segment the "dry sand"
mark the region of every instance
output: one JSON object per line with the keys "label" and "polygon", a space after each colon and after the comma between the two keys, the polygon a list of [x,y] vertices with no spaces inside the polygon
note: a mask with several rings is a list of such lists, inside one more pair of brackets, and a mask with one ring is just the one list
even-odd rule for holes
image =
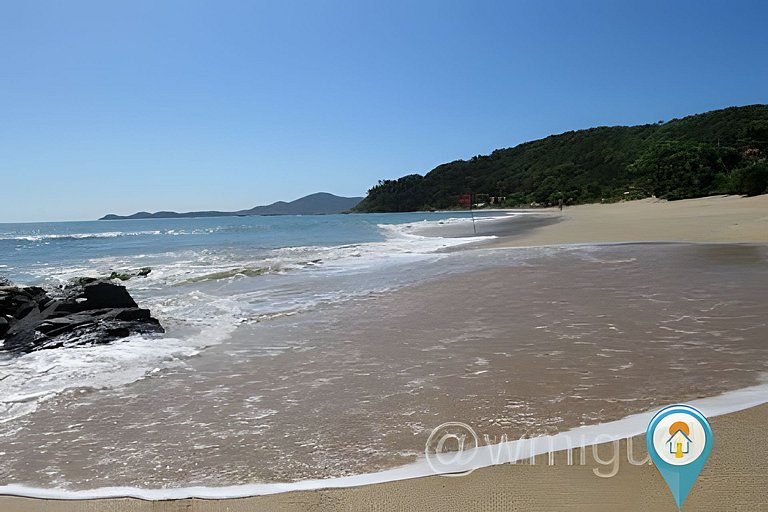
{"label": "dry sand", "polygon": [[655,199],[648,199],[610,204],[596,204],[567,207],[561,213],[556,210],[550,210],[559,217],[560,222],[529,230],[517,236],[502,238],[497,244],[510,247],[564,244],[652,241],[731,242],[749,242],[768,243],[768,194],[749,198],[737,196],[720,196],[669,202]]}
{"label": "dry sand", "polygon": [[[15,497],[0,497],[0,512],[137,511],[254,511],[399,510],[436,511],[459,510],[498,511],[675,511],[674,501],[661,476],[652,465],[631,466],[623,452],[617,475],[608,479],[595,476],[593,469],[608,470],[596,462],[588,449],[586,465],[566,466],[561,453],[555,466],[548,466],[543,459],[536,465],[504,465],[481,469],[467,476],[454,478],[437,476],[351,488],[293,492],[277,495],[228,500],[187,500],[152,502],[129,499],[78,501],[41,500]],[[496,243],[512,247],[520,246],[608,242],[653,241],[768,242],[768,195],[753,198],[719,197],[672,202],[645,200],[606,205],[589,205],[566,208],[558,222],[499,239]],[[716,440],[712,455],[684,506],[685,511],[768,511],[768,445],[764,428],[768,423],[768,404],[711,420]],[[633,442],[636,447],[645,446],[641,435]],[[608,457],[609,449],[601,456]]]}

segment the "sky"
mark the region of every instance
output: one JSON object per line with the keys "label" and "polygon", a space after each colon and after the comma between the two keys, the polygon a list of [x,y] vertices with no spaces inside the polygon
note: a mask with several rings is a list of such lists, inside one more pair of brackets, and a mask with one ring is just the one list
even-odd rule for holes
{"label": "sky", "polygon": [[767,2],[711,1],[397,1],[257,1],[206,0],[55,1],[0,1],[0,222],[87,220],[109,213],[128,214],[138,211],[238,210],[322,191],[360,197],[379,180],[427,172],[437,165],[569,130],[595,126],[651,123],[729,106],[768,102]]}

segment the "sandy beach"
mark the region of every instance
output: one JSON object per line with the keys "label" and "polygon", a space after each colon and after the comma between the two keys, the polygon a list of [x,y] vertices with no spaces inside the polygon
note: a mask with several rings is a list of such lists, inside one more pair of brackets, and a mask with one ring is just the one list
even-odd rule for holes
{"label": "sandy beach", "polygon": [[736,196],[719,196],[668,202],[663,200],[647,199],[609,204],[595,204],[567,207],[561,212],[553,208],[547,217],[559,220],[514,236],[505,236],[502,231],[498,246],[514,247],[565,244],[661,241],[768,243],[768,195],[747,198]]}
{"label": "sandy beach", "polygon": [[[649,335],[685,281],[685,263],[690,258],[702,259],[711,275],[702,281],[713,289],[697,288],[698,300],[715,302],[718,289],[728,290],[728,281],[717,273],[721,264],[742,263],[759,266],[768,236],[768,195],[753,198],[717,197],[674,202],[646,200],[606,205],[587,205],[537,213],[522,227],[506,221],[482,223],[480,234],[497,234],[490,247],[519,247],[620,242],[737,242],[753,244],[735,252],[711,246],[673,248],[672,259],[680,267],[659,269],[658,283],[643,289],[654,264],[648,257],[632,264],[638,273],[622,273],[628,260],[621,250],[599,255],[603,259],[572,262],[566,253],[564,264],[538,268],[535,260],[514,273],[495,268],[428,282],[376,300],[378,314],[357,324],[354,330],[339,322],[311,323],[286,332],[285,337],[310,332],[325,339],[325,357],[337,363],[323,379],[331,382],[347,369],[360,367],[359,357],[376,356],[404,381],[375,385],[378,392],[392,385],[393,412],[406,405],[410,395],[396,395],[403,383],[411,385],[433,366],[450,376],[438,382],[417,382],[424,403],[437,403],[444,394],[438,390],[451,385],[476,399],[453,406],[454,419],[471,418],[478,400],[494,418],[509,392],[497,396],[487,391],[499,387],[492,377],[516,384],[510,388],[522,395],[541,393],[541,404],[549,398],[547,386],[523,387],[528,380],[549,371],[557,385],[571,385],[590,401],[566,397],[536,414],[551,417],[562,416],[563,426],[577,426],[580,419],[615,420],[640,408],[648,411],[666,403],[695,399],[755,384],[755,376],[765,367],[762,343],[764,324],[754,322],[746,347],[738,340],[718,341],[715,352],[697,342],[706,329],[721,333],[735,331],[743,321],[727,314],[695,334],[696,325],[677,325],[687,355],[655,373],[653,359],[625,354],[643,350],[635,341]],[[435,476],[348,488],[290,492],[275,495],[223,500],[190,499],[153,502],[127,498],[79,501],[0,497],[0,511],[132,511],[359,510],[479,510],[674,511],[675,503],[660,474],[653,466],[627,464],[626,441],[621,442],[620,468],[614,477],[600,478],[593,471],[607,472],[589,448],[585,465],[568,466],[561,452],[550,467],[543,458],[535,465],[501,465],[480,469],[464,477]],[[768,404],[711,419],[716,446],[683,510],[768,510],[768,470],[764,466],[768,453],[763,426],[768,424]],[[492,346],[475,365],[459,364],[478,350],[462,338],[454,339],[449,352],[439,344],[462,327],[490,340],[501,340],[514,326],[524,337],[539,333],[545,324],[552,346],[519,347],[509,355]],[[616,328],[628,334],[600,358],[588,347],[562,351],[555,339],[612,339],[613,334],[594,330],[603,321],[616,320]],[[630,300],[636,322],[622,323],[621,314],[595,322],[595,326],[567,325],[567,315],[595,318],[612,307],[612,297],[627,297],[625,290],[637,290],[638,296]],[[747,293],[737,312],[755,315],[761,304],[760,283],[750,283],[747,269],[733,286]],[[359,376],[352,389],[336,396],[334,385],[318,388],[316,401],[334,395],[339,405],[358,398],[370,398],[365,376]],[[562,301],[565,317],[526,321],[507,318],[511,303],[521,319],[531,319],[553,296]],[[96,411],[148,410],[147,403],[132,404],[107,396]],[[404,327],[422,345],[405,343],[393,355],[380,339],[398,340]],[[270,369],[275,379],[301,366],[301,354]],[[581,301],[585,290],[611,270],[610,287],[592,290],[593,301]],[[584,369],[612,384],[581,390]],[[466,300],[445,292],[447,280],[458,289],[483,290]],[[502,367],[508,356],[518,362],[518,373],[488,372],[486,368]],[[50,415],[51,421],[78,424],[78,410]],[[309,414],[343,415],[344,408],[297,412],[297,425]],[[516,304],[515,289],[536,290],[529,302]],[[348,426],[346,434],[364,436],[368,422]],[[635,460],[645,455],[643,437],[634,438]],[[343,340],[361,338],[358,356]],[[679,382],[675,373],[683,362],[692,367]],[[659,393],[636,393],[642,385],[660,387]],[[362,301],[353,312],[364,313],[374,306]],[[663,382],[682,384],[676,392],[664,388]],[[641,302],[645,292],[655,292],[650,302]],[[396,330],[385,320],[397,314]],[[696,311],[679,311],[681,318],[696,315]],[[427,299],[432,306],[429,311],[418,311]],[[598,453],[607,459],[611,446]],[[695,360],[711,366],[693,368]],[[745,361],[743,349],[754,356]],[[239,457],[236,449],[228,457]]]}

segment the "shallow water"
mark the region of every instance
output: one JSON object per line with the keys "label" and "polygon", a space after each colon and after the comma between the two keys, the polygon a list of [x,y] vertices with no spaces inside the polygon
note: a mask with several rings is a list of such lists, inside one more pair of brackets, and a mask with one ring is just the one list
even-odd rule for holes
{"label": "shallow water", "polygon": [[0,352],[0,423],[33,412],[39,404],[66,389],[83,386],[99,388],[129,384],[157,368],[165,368],[227,338],[242,321],[250,321],[306,311],[320,304],[341,301],[375,290],[391,289],[422,277],[409,269],[442,258],[443,250],[484,239],[480,236],[466,239],[428,238],[411,235],[411,226],[469,223],[469,217],[464,213],[349,215],[115,221],[33,224],[0,224],[0,273],[20,284],[56,286],[78,276],[108,276],[112,271],[123,272],[152,267],[150,276],[124,282],[141,306],[149,308],[168,331],[162,342],[136,336],[124,343],[75,351],[63,350],[45,351],[10,360]]}
{"label": "shallow water", "polygon": [[[760,382],[768,367],[768,325],[765,314],[768,273],[768,249],[759,245],[630,244],[613,246],[494,250],[472,249],[390,268],[375,266],[362,273],[342,272],[316,277],[330,290],[349,290],[353,283],[379,276],[384,284],[398,276],[399,289],[362,289],[351,300],[318,302],[306,310],[278,318],[246,313],[230,336],[190,357],[182,355],[138,382],[108,389],[75,388],[39,404],[37,411],[0,425],[0,482],[78,488],[118,485],[168,487],[283,481],[369,472],[413,461],[422,450],[431,429],[448,420],[464,421],[493,438],[543,434],[615,419],[670,403],[714,395]],[[235,279],[225,287],[249,289],[248,282],[264,276]]]}

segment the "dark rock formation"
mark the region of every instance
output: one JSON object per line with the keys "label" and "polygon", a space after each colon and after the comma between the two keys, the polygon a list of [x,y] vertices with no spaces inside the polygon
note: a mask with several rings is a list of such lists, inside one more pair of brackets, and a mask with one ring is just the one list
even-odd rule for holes
{"label": "dark rock formation", "polygon": [[151,271],[151,267],[142,267],[139,271],[131,273],[112,272],[109,277],[109,279],[118,279],[122,281],[128,280],[134,277],[146,277]]}
{"label": "dark rock formation", "polygon": [[128,293],[126,289],[122,286],[103,281],[101,282],[94,282],[84,286],[84,296],[86,300],[84,304],[88,309],[109,308],[134,308],[138,307],[136,303]]}
{"label": "dark rock formation", "polygon": [[15,287],[5,280],[0,284],[0,340],[3,340],[0,350],[23,353],[50,348],[77,346],[106,343],[138,333],[163,333],[164,329],[148,310],[139,307],[123,286],[104,280],[81,279],[74,281],[71,285],[51,294],[38,287]]}

